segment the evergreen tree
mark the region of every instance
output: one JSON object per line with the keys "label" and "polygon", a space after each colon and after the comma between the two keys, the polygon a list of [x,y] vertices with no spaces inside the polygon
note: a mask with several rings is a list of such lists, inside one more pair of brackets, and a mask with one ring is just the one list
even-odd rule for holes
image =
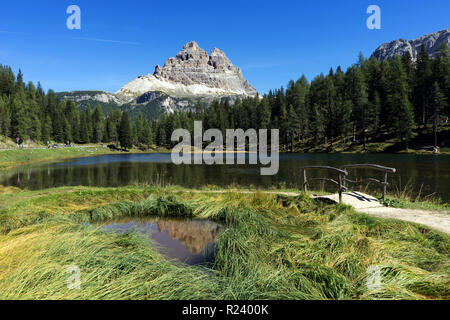
{"label": "evergreen tree", "polygon": [[269,103],[267,99],[262,99],[259,105],[258,110],[258,129],[268,129],[270,128],[271,116],[270,107]]}
{"label": "evergreen tree", "polygon": [[353,116],[352,116],[356,130],[359,131],[362,138],[363,146],[364,150],[366,150],[366,143],[367,133],[369,129],[369,120],[370,114],[366,84],[361,69],[353,66],[348,74],[351,85],[351,94],[353,106]]}
{"label": "evergreen tree", "polygon": [[42,123],[42,140],[45,144],[51,140],[52,124],[52,122],[50,116],[46,115]]}
{"label": "evergreen tree", "polygon": [[122,147],[122,148],[126,149],[130,149],[132,146],[131,128],[127,112],[123,112],[120,124],[119,135],[119,140]]}
{"label": "evergreen tree", "polygon": [[140,143],[144,143],[144,118],[142,112],[140,112],[135,122],[137,142]]}
{"label": "evergreen tree", "polygon": [[10,123],[10,116],[7,104],[6,103],[6,96],[4,99],[0,94],[0,134],[7,136],[9,135]]}
{"label": "evergreen tree", "polygon": [[332,148],[333,148],[333,139],[337,136],[340,126],[341,119],[339,119],[339,110],[337,104],[337,94],[336,89],[334,83],[334,73],[332,68],[329,73],[324,82],[326,95],[326,103],[324,107],[325,119],[325,132],[326,136],[330,138],[329,140]]}
{"label": "evergreen tree", "polygon": [[434,140],[434,146],[438,148],[438,142],[437,137],[438,127],[440,123],[441,114],[447,105],[446,97],[441,91],[437,80],[433,85],[432,93],[430,98],[430,102],[432,113],[433,130]]}
{"label": "evergreen tree", "polygon": [[294,144],[299,132],[300,128],[300,121],[297,114],[294,109],[295,108],[291,105],[289,106],[288,117],[288,139],[290,147],[290,152],[294,152]]}
{"label": "evergreen tree", "polygon": [[435,65],[436,65],[435,69],[434,74],[437,79],[435,79],[438,83],[441,90],[445,97],[447,104],[442,111],[442,115],[446,117],[445,123],[448,123],[448,119],[450,116],[450,109],[449,105],[450,97],[450,49],[447,43],[442,43],[439,49],[439,53],[436,58]]}
{"label": "evergreen tree", "polygon": [[104,129],[105,131],[104,124],[104,118],[103,113],[101,107],[97,104],[92,114],[92,138],[91,142],[98,143],[102,141],[104,136]]}
{"label": "evergreen tree", "polygon": [[408,90],[407,77],[400,59],[398,55],[391,65],[390,83],[387,100],[391,111],[390,115],[393,126],[400,140],[405,142],[406,151],[408,148],[408,142],[412,136],[412,131],[414,124],[414,117],[413,108],[408,98],[409,94]]}
{"label": "evergreen tree", "polygon": [[145,121],[144,119],[144,126],[142,134],[142,143],[148,146],[146,147],[148,147],[153,144],[153,139],[152,135],[151,126],[146,119]]}
{"label": "evergreen tree", "polygon": [[429,100],[427,97],[429,97],[431,92],[431,88],[432,82],[431,83],[432,73],[431,62],[428,54],[425,48],[424,44],[422,44],[421,51],[417,60],[416,77],[416,85],[414,89],[414,95],[416,107],[415,109],[416,119],[419,122],[423,125],[428,123],[429,108],[428,104]]}
{"label": "evergreen tree", "polygon": [[88,121],[86,112],[84,112],[81,114],[80,121],[80,127],[79,142],[83,144],[84,144],[89,142],[88,125]]}

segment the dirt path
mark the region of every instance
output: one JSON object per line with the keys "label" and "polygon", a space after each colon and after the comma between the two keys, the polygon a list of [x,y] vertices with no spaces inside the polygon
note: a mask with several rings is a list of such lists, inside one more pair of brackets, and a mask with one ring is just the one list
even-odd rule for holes
{"label": "dirt path", "polygon": [[[354,207],[356,211],[365,213],[372,216],[394,219],[411,222],[424,225],[439,231],[450,234],[450,213],[423,210],[405,209],[385,207],[375,197],[359,192],[345,192],[343,195],[343,203]],[[314,198],[323,198],[328,199],[337,203],[339,201],[337,193],[336,195],[324,196],[317,196]]]}
{"label": "dirt path", "polygon": [[[386,207],[380,203],[377,199],[372,196],[358,192],[345,192],[342,199],[344,204],[352,206],[357,211],[373,216],[384,218],[395,219],[420,224],[445,233],[450,234],[450,213],[423,210],[394,208]],[[325,199],[337,203],[339,202],[339,198],[338,194],[333,195],[323,196],[312,195],[315,199]],[[271,194],[278,194],[290,197],[300,196],[300,193],[290,192],[262,191],[262,193]],[[237,190],[228,190],[231,192],[235,192],[247,194],[256,193],[255,191]],[[213,191],[195,191],[197,192],[220,193],[228,192],[226,190],[217,190]]]}
{"label": "dirt path", "polygon": [[360,209],[356,211],[365,213],[369,215],[378,217],[383,218],[387,218],[401,220],[415,223],[424,225],[436,230],[449,234],[450,234],[450,214],[443,212],[438,212],[422,210],[405,209],[395,208],[384,207],[380,208],[374,208]]}

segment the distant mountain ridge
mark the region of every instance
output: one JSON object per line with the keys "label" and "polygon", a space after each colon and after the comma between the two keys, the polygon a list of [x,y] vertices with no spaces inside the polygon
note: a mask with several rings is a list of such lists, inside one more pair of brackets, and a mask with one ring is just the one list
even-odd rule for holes
{"label": "distant mountain ridge", "polygon": [[198,46],[196,42],[192,41],[186,44],[176,56],[168,59],[162,68],[158,64],[153,75],[139,76],[128,83],[115,93],[100,91],[85,91],[63,92],[58,93],[59,99],[69,99],[77,103],[79,107],[85,108],[100,104],[104,110],[119,108],[132,113],[143,112],[150,120],[164,113],[169,114],[178,110],[194,108],[197,103],[209,104],[214,100],[221,100],[226,99],[233,102],[238,98],[255,97],[259,95],[256,89],[244,78],[240,69],[235,67],[227,57],[224,52],[219,49],[215,48],[209,54]]}
{"label": "distant mountain ridge", "polygon": [[377,48],[373,54],[373,56],[379,60],[391,60],[397,55],[403,55],[408,52],[411,56],[413,61],[416,61],[421,51],[422,44],[424,44],[426,51],[432,58],[438,53],[440,46],[444,43],[450,44],[450,28],[448,28],[443,30],[422,36],[413,40],[409,41],[405,39],[399,39],[383,44]]}

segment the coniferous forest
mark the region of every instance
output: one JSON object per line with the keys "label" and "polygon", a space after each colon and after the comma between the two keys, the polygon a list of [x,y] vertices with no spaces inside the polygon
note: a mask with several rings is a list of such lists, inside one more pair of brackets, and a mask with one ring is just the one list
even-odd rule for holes
{"label": "coniferous forest", "polygon": [[441,127],[447,123],[450,115],[450,49],[444,44],[436,57],[430,58],[424,49],[414,63],[410,55],[398,56],[393,61],[379,61],[373,57],[366,59],[360,54],[358,62],[344,71],[340,66],[316,77],[310,82],[303,76],[296,81],[290,81],[287,87],[271,91],[262,98],[248,98],[234,103],[214,101],[209,107],[198,102],[196,109],[164,115],[156,121],[150,121],[141,114],[131,124],[127,114],[117,109],[103,114],[101,107],[80,109],[70,100],[60,101],[52,90],[45,93],[40,84],[24,83],[21,70],[16,77],[10,67],[0,66],[0,134],[21,141],[31,140],[45,144],[47,141],[84,143],[114,143],[128,149],[134,146],[148,146],[153,145],[169,147],[176,143],[169,140],[174,129],[183,128],[193,131],[193,120],[202,120],[204,129],[217,128],[222,130],[238,128],[271,129],[280,129],[280,144],[283,151],[293,151],[299,147],[311,147],[319,145],[326,145],[333,151],[334,144],[351,142],[362,146],[364,151],[368,142],[377,141],[388,136],[394,137],[407,150],[409,141],[414,137],[414,130],[420,127],[429,127],[433,134],[428,144],[437,147],[446,142],[438,134]]}

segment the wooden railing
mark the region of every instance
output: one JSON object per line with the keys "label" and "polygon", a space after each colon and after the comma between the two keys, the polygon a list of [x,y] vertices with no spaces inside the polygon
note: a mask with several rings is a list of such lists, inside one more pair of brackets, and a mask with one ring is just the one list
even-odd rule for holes
{"label": "wooden railing", "polygon": [[[302,167],[303,171],[303,188],[304,192],[307,192],[307,188],[309,181],[316,180],[323,180],[332,182],[338,185],[339,189],[339,202],[342,202],[342,194],[344,190],[345,192],[344,180],[348,173],[344,170],[332,167],[326,166],[308,166],[306,167]],[[309,170],[320,170],[320,169],[332,171],[338,174],[338,181],[336,181],[330,178],[312,178],[308,180],[307,177],[306,171]]]}
{"label": "wooden railing", "polygon": [[[339,202],[342,202],[342,193],[347,189],[346,182],[357,183],[364,181],[368,181],[375,182],[383,186],[383,192],[382,196],[384,200],[385,198],[388,184],[388,173],[395,173],[397,169],[374,164],[353,164],[347,165],[338,168],[327,166],[310,166],[302,167],[303,173],[303,188],[304,192],[307,192],[309,181],[318,180],[329,181],[333,183],[338,185],[339,191]],[[348,174],[347,169],[371,169],[380,171],[384,172],[384,180],[382,181],[378,180],[374,178],[369,178],[358,180],[351,180],[346,178]],[[312,178],[308,179],[306,174],[307,170],[321,170],[319,169],[332,171],[338,174],[338,181],[330,178]]]}
{"label": "wooden railing", "polygon": [[352,180],[345,178],[344,181],[344,188],[345,186],[345,182],[358,183],[365,181],[369,181],[377,183],[383,186],[382,198],[385,199],[386,195],[387,187],[389,185],[388,180],[388,173],[396,173],[396,169],[395,168],[385,167],[380,165],[372,164],[352,164],[350,165],[345,165],[340,168],[346,171],[348,170],[346,169],[370,169],[384,172],[384,180],[382,181],[373,178],[369,178],[357,180]]}

